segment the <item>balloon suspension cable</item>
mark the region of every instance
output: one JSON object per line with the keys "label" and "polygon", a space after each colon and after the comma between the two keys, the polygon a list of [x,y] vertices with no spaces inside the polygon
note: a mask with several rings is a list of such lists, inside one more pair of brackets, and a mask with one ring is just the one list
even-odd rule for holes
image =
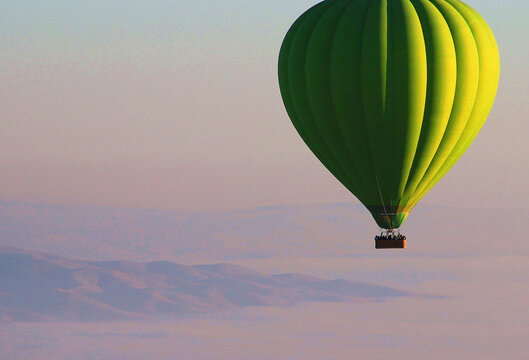
{"label": "balloon suspension cable", "polygon": [[378,177],[375,173],[375,178],[379,194],[383,207],[387,221],[388,221],[389,229],[393,230],[393,227],[391,226],[391,222],[386,208],[384,202],[380,187],[379,184]]}

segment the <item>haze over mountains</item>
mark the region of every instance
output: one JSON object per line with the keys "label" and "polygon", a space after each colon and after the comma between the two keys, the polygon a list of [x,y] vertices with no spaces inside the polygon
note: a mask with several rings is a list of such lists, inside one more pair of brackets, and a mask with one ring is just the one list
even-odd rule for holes
{"label": "haze over mountains", "polygon": [[[12,202],[0,202],[0,241],[3,257],[0,265],[0,359],[33,359],[50,358],[59,359],[158,358],[227,359],[289,359],[294,354],[306,359],[339,358],[405,359],[418,358],[444,359],[448,358],[527,359],[529,244],[523,226],[529,217],[526,210],[459,209],[422,205],[413,210],[402,231],[409,237],[407,250],[374,250],[372,238],[377,229],[362,206],[348,203],[266,207],[246,210],[183,213],[179,212]],[[215,264],[228,262],[235,265],[184,266],[194,264]],[[265,274],[311,274],[280,276]],[[435,299],[421,294],[438,295]],[[96,321],[109,319],[126,321]]]}
{"label": "haze over mountains", "polygon": [[[411,294],[390,289],[412,286],[431,279],[450,280],[459,273],[458,267],[465,266],[472,272],[487,270],[496,259],[512,257],[514,247],[518,257],[527,256],[529,249],[519,223],[523,223],[528,212],[516,210],[485,211],[423,206],[415,210],[403,229],[409,240],[408,249],[401,251],[375,251],[372,238],[376,229],[370,216],[360,205],[346,203],[267,207],[245,210],[185,213],[168,211],[40,204],[27,202],[3,201],[0,205],[0,245],[7,245],[2,250],[0,293],[3,319],[127,319],[139,316],[197,313],[255,305],[286,305],[309,301],[377,301]],[[291,272],[354,280],[350,282],[330,281],[302,276],[264,275]],[[190,264],[235,262],[264,272],[259,273],[242,266],[230,265],[185,266]],[[389,288],[363,288],[359,283],[385,285]],[[59,256],[42,254],[35,251],[51,253]],[[80,258],[94,261],[69,260]],[[473,261],[458,261],[466,257]]]}
{"label": "haze over mountains", "polygon": [[299,274],[266,275],[238,265],[222,264],[186,266],[164,261],[142,263],[129,261],[113,261],[99,262],[68,259],[38,252],[28,251],[0,245],[0,320],[76,320],[80,321],[117,320],[203,313],[252,306],[287,306],[302,302],[379,302],[402,296],[415,297],[420,295],[385,287],[343,280],[327,280]]}
{"label": "haze over mountains", "polygon": [[223,262],[280,257],[344,257],[375,256],[379,257],[420,256],[435,256],[494,255],[510,253],[512,248],[517,248],[517,254],[529,254],[524,226],[529,216],[529,210],[501,210],[461,209],[422,205],[417,206],[402,228],[408,239],[408,248],[403,252],[374,252],[373,236],[379,230],[370,215],[360,204],[342,203],[264,207],[244,210],[199,212],[187,212],[48,204],[14,201],[0,201],[0,244],[47,252],[68,257],[101,260],[125,259],[139,261],[168,260],[186,264]]}

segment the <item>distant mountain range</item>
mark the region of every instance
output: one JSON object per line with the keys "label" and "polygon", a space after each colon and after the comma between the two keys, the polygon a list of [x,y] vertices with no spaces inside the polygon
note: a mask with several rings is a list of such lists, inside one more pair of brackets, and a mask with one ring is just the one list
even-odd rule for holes
{"label": "distant mountain range", "polygon": [[96,262],[70,259],[33,251],[28,251],[8,246],[0,246],[0,319],[4,321],[20,320],[25,321],[55,320],[94,321],[129,319],[193,314],[252,306],[288,306],[303,302],[379,302],[401,297],[422,295],[380,286],[343,280],[329,280],[298,274],[267,275],[241,266],[225,264],[187,266],[165,261],[150,262],[116,261]]}

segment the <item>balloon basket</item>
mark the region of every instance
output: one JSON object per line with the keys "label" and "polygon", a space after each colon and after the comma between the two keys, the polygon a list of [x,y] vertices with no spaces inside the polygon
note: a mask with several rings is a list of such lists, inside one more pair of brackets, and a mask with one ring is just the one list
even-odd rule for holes
{"label": "balloon basket", "polygon": [[406,248],[406,237],[399,232],[398,229],[392,229],[388,230],[383,230],[380,236],[375,236],[375,249],[402,249]]}

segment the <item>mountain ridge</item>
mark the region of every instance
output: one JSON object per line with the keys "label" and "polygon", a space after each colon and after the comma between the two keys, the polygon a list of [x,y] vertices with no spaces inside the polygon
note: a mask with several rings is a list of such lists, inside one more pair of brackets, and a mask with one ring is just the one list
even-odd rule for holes
{"label": "mountain ridge", "polygon": [[197,265],[184,265],[166,261],[137,262],[128,260],[120,261],[92,261],[71,259],[35,251],[25,250],[10,246],[0,246],[0,321],[89,321],[126,320],[167,316],[179,316],[237,309],[252,306],[292,306],[305,302],[375,302],[386,301],[400,297],[429,297],[423,295],[382,286],[339,279],[329,280],[297,273],[269,275],[242,266],[225,263]]}

